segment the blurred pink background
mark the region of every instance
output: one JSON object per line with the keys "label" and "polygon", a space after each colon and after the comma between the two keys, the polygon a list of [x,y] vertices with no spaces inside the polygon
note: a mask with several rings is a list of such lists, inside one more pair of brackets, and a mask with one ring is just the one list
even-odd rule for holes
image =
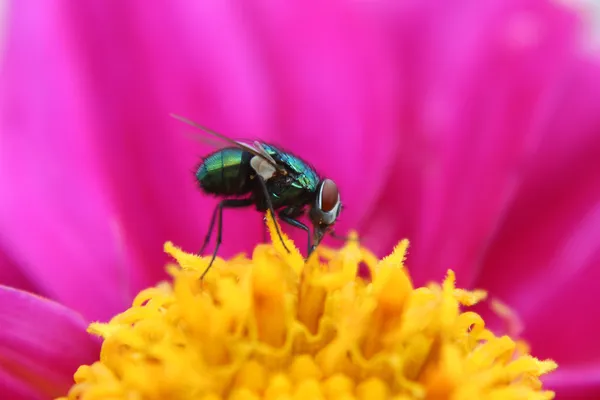
{"label": "blurred pink background", "polygon": [[[84,3],[15,1],[5,4],[0,85],[0,283],[42,294],[80,312],[87,319],[105,319],[124,308],[138,290],[165,278],[163,244],[167,239],[189,251],[200,249],[216,199],[199,192],[193,173],[201,157],[214,149],[188,137],[193,130],[168,116],[172,111],[234,138],[256,139],[277,144],[311,162],[323,175],[338,182],[345,207],[336,231],[358,230],[364,244],[383,257],[403,237],[412,240],[408,263],[416,284],[442,279],[448,267],[454,269],[462,286],[483,288],[515,309],[525,322],[525,334],[536,356],[555,358],[564,368],[553,384],[568,393],[598,393],[600,350],[593,340],[600,332],[596,303],[600,253],[600,111],[600,72],[596,48],[595,10],[538,0],[446,1],[354,1],[266,3],[234,1],[160,2],[88,1]],[[262,216],[252,209],[225,212],[222,257],[249,250],[262,240]],[[305,252],[305,234],[284,228]]]}

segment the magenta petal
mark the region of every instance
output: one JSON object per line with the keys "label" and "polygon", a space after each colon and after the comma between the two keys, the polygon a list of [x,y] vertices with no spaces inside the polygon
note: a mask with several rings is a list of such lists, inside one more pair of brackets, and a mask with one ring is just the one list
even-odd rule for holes
{"label": "magenta petal", "polygon": [[0,86],[0,124],[2,132],[0,155],[0,228],[2,234],[0,245],[8,255],[44,293],[91,318],[105,319],[124,308],[127,300],[123,288],[129,286],[129,281],[149,283],[126,270],[131,263],[127,251],[127,232],[123,232],[119,217],[109,199],[107,184],[102,175],[102,167],[96,151],[93,109],[94,99],[87,96],[85,79],[78,67],[80,63],[73,49],[80,37],[65,29],[65,16],[59,12],[64,2],[47,3],[43,8],[34,9],[21,2],[12,2]]}
{"label": "magenta petal", "polygon": [[556,391],[557,399],[564,400],[596,400],[600,398],[600,363],[597,362],[586,366],[577,367],[561,367],[544,379],[545,385],[548,389]]}
{"label": "magenta petal", "polygon": [[11,400],[47,400],[54,397],[44,391],[39,389],[35,383],[31,383],[15,377],[11,374],[4,371],[4,367],[0,363],[0,394],[4,395],[8,395]]}
{"label": "magenta petal", "polygon": [[[285,3],[263,8],[242,3],[202,2],[148,7],[140,2],[134,14],[111,11],[92,14],[75,7],[74,29],[96,45],[79,47],[79,55],[93,66],[89,71],[95,85],[90,89],[96,98],[105,99],[107,106],[99,111],[99,150],[106,162],[106,170],[114,186],[109,190],[125,228],[142,264],[148,269],[161,270],[156,260],[162,260],[159,249],[165,240],[172,240],[193,251],[199,247],[216,201],[198,192],[189,170],[212,148],[195,142],[183,134],[194,130],[168,117],[169,112],[178,112],[233,137],[256,138],[279,144],[314,163],[321,172],[337,179],[347,205],[340,229],[356,225],[363,211],[375,198],[384,176],[381,172],[391,157],[395,138],[395,104],[392,92],[393,71],[372,27],[352,14],[343,3],[315,8]],[[251,210],[226,211],[222,256],[250,249],[260,235],[261,217]],[[97,29],[108,25],[118,33],[118,39]],[[130,68],[113,72],[115,58]],[[152,21],[161,21],[162,29],[157,31]],[[379,140],[371,140],[375,131]]]}
{"label": "magenta petal", "polygon": [[[589,357],[600,359],[600,349],[585,329],[600,334],[600,323],[587,315],[588,307],[578,299],[587,298],[591,305],[598,291],[588,285],[600,281],[598,269],[600,242],[600,188],[598,184],[600,145],[598,130],[600,119],[597,109],[600,99],[600,67],[596,65],[580,64],[573,72],[552,110],[553,117],[546,122],[547,135],[539,144],[535,160],[519,187],[513,204],[499,228],[485,259],[477,285],[483,287],[518,310],[533,330],[529,337],[535,346],[539,342],[546,355],[561,361],[585,360]],[[556,326],[553,336],[537,326]],[[583,338],[576,340],[572,335],[577,333]],[[572,324],[578,329],[564,329]],[[568,322],[568,317],[578,322]],[[555,319],[559,314],[563,320]]]}
{"label": "magenta petal", "polygon": [[[272,126],[283,145],[312,163],[322,174],[335,180],[340,187],[344,210],[336,227],[341,232],[369,222],[364,218],[366,211],[372,209],[380,193],[384,190],[399,138],[397,111],[399,104],[398,93],[395,89],[401,79],[396,69],[396,65],[379,28],[380,20],[371,18],[355,2],[310,2],[273,2],[266,6],[255,6],[247,11],[254,20],[250,31],[263,47],[265,66],[269,72],[273,114]],[[302,243],[306,240],[302,234],[297,242]]]}
{"label": "magenta petal", "polygon": [[531,301],[538,306],[527,310],[522,316],[526,324],[523,336],[532,344],[532,353],[537,357],[554,359],[559,365],[559,369],[548,377],[548,387],[557,391],[557,399],[579,398],[584,399],[600,399],[600,350],[598,344],[600,333],[600,321],[597,316],[598,282],[600,282],[600,251],[596,250],[596,254],[588,260],[588,264],[573,277],[562,279],[560,286],[549,285],[548,291],[538,298],[533,294]]}
{"label": "magenta petal", "polygon": [[[381,196],[379,205],[371,210],[373,224],[369,230],[374,248],[388,250],[398,237],[409,237],[412,244],[408,264],[417,283],[442,278],[447,268],[455,268],[460,285],[471,282],[490,240],[510,203],[521,169],[543,132],[538,121],[547,116],[547,106],[557,94],[557,87],[575,60],[577,28],[575,16],[549,1],[490,1],[467,3],[459,8],[455,2],[416,2],[430,5],[403,5],[393,20],[398,39],[398,58],[404,61],[401,72],[406,82],[402,89],[406,98],[401,111],[402,138],[394,166],[390,169],[388,190]],[[396,215],[396,224],[390,224],[390,215]],[[384,232],[385,241],[375,235]]]}
{"label": "magenta petal", "polygon": [[44,292],[26,275],[23,266],[19,265],[12,260],[0,246],[0,285],[3,285],[31,292],[40,293]]}
{"label": "magenta petal", "polygon": [[86,332],[87,323],[76,313],[58,304],[32,294],[0,285],[0,391],[5,399],[46,399],[66,394],[73,381],[73,375],[79,365],[93,363],[99,356],[100,342]]}
{"label": "magenta petal", "polygon": [[573,380],[579,370],[586,371],[600,361],[600,350],[596,340],[600,335],[600,324],[594,307],[597,303],[600,272],[600,188],[598,184],[600,147],[600,116],[596,110],[600,100],[600,68],[597,64],[579,63],[573,66],[569,79],[565,79],[561,90],[549,105],[549,116],[541,127],[548,133],[537,145],[536,151],[518,188],[515,199],[500,225],[484,260],[476,286],[484,288],[516,309],[525,324],[524,336],[531,343],[535,356],[554,358],[559,364],[559,373],[564,372],[570,379],[559,380],[559,398],[579,398],[562,393],[584,393],[589,389],[594,395],[582,398],[600,398],[598,367],[589,369],[589,374]]}
{"label": "magenta petal", "polygon": [[520,305],[521,315],[526,324],[523,336],[532,343],[533,353],[540,357],[554,359],[561,365],[565,367],[578,367],[596,363],[600,363],[600,348],[597,341],[600,336],[600,321],[596,307],[598,296],[598,283],[600,279],[600,250],[596,249],[595,254],[591,256],[584,265],[574,266],[577,272],[571,276],[563,276],[559,284],[547,283],[547,290],[543,292],[536,290],[527,298],[528,304]]}
{"label": "magenta petal", "polygon": [[[27,267],[29,275],[46,288],[49,295],[92,318],[105,319],[123,307],[126,296],[164,277],[163,243],[170,239],[187,250],[196,251],[200,246],[217,200],[201,194],[190,171],[211,148],[186,136],[192,129],[169,117],[170,112],[181,114],[233,137],[256,138],[279,144],[315,163],[322,173],[337,179],[347,206],[339,229],[356,226],[365,208],[369,208],[383,183],[385,168],[394,151],[395,131],[394,71],[372,22],[353,14],[350,2],[303,8],[300,3],[262,8],[241,2],[195,2],[164,4],[133,1],[126,7],[109,7],[105,1],[91,1],[85,9],[68,2],[46,3],[39,9],[15,1],[12,6],[2,98],[3,145],[0,149],[0,219],[12,257]],[[250,249],[262,235],[262,217],[252,210],[225,212],[222,256]]]}

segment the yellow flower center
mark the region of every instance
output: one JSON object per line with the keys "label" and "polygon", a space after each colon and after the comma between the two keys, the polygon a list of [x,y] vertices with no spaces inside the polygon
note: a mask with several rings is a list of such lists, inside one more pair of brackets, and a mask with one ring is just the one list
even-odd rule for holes
{"label": "yellow flower center", "polygon": [[[99,361],[90,366],[81,366],[75,374],[75,384],[64,399],[173,399],[249,399],[440,399],[469,400],[552,399],[555,393],[543,390],[539,377],[558,367],[553,361],[541,361],[527,354],[526,347],[507,336],[498,337],[485,328],[483,319],[473,311],[462,312],[460,307],[473,305],[487,297],[485,292],[456,289],[454,272],[450,271],[443,283],[415,289],[403,264],[409,241],[402,240],[390,255],[380,261],[355,241],[349,241],[340,251],[321,247],[307,263],[290,240],[284,237],[288,254],[274,232],[274,221],[268,217],[273,245],[257,245],[251,259],[241,255],[227,261],[218,258],[203,282],[199,278],[210,258],[188,254],[166,242],[165,249],[178,263],[167,268],[174,281],[141,291],[129,309],[105,324],[93,322],[88,331],[104,338]],[[373,280],[365,281],[357,273],[361,262],[369,268]]]}

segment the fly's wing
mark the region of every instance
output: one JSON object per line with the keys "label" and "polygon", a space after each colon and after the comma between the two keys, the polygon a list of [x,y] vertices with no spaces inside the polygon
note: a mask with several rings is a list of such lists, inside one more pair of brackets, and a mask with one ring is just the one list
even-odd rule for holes
{"label": "fly's wing", "polygon": [[[284,174],[288,173],[287,169],[276,162],[260,144],[261,143],[255,141],[253,146],[249,144],[231,139],[221,134],[211,130],[185,118],[171,113],[171,116],[189,125],[199,129],[209,134],[223,142],[242,149],[258,157],[266,162],[276,170]],[[212,140],[210,144],[216,144]]]}

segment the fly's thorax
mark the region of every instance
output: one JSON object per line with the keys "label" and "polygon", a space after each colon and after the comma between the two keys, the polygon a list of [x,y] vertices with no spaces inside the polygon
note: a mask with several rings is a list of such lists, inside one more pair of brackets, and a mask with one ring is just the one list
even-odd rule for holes
{"label": "fly's thorax", "polygon": [[267,190],[270,196],[274,208],[276,209],[284,207],[302,207],[310,204],[314,199],[314,192],[311,192],[297,182],[296,178],[290,175],[283,176],[275,174],[275,176],[266,182]]}
{"label": "fly's thorax", "polygon": [[275,146],[263,144],[264,149],[269,153],[278,164],[284,165],[293,177],[293,181],[291,184],[297,187],[308,192],[315,192],[320,181],[317,172],[308,163],[297,156],[291,153],[283,151],[275,147]]}

